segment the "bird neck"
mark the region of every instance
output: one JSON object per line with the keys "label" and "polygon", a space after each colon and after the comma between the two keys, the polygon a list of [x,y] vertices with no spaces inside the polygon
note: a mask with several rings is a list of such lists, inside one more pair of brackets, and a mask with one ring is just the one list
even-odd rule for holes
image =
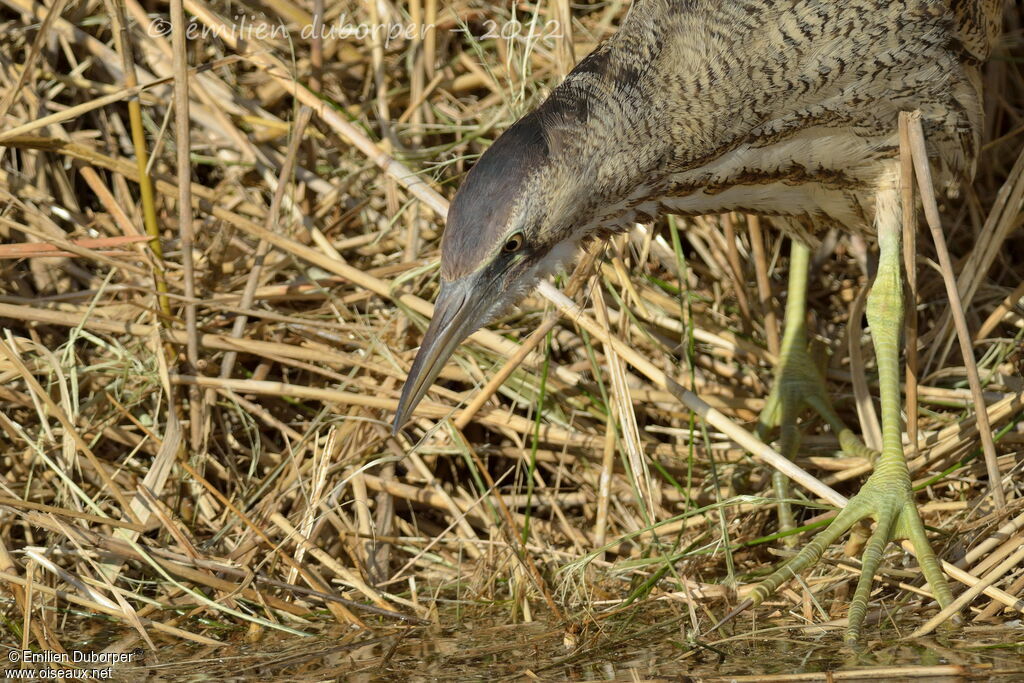
{"label": "bird neck", "polygon": [[552,160],[544,182],[558,189],[563,218],[574,223],[581,238],[627,229],[635,222],[653,219],[661,211],[655,200],[663,195],[672,171],[698,167],[722,154],[743,131],[752,128],[751,116],[743,117],[752,90],[713,87],[711,83],[725,79],[716,69],[744,38],[720,33],[711,12],[701,11],[702,0],[667,2],[663,0],[636,0],[618,32],[579,63],[538,111]]}

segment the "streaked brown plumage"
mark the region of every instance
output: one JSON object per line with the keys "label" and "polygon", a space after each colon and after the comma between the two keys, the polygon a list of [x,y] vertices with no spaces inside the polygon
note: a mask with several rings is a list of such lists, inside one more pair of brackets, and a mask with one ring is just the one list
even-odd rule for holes
{"label": "streaked brown plumage", "polygon": [[[982,132],[980,65],[987,59],[998,30],[1002,0],[636,0],[617,33],[588,55],[538,109],[517,122],[477,162],[452,203],[442,244],[441,289],[434,317],[404,389],[395,425],[401,426],[458,343],[575,255],[581,243],[666,213],[699,214],[738,211],[789,216],[797,239],[811,242],[819,229],[832,226],[881,237],[883,260],[892,260],[900,209],[895,198],[898,114],[902,111],[920,110],[934,172],[940,183],[953,184],[972,175]],[[885,541],[917,524],[924,539],[918,513],[903,511],[911,493],[899,445],[898,410],[884,429],[890,447],[862,491],[862,506],[885,506]],[[873,328],[895,333],[879,349],[898,368],[894,321],[899,309],[898,270],[886,270],[887,286],[876,285]],[[944,604],[950,594],[938,570],[922,565]]]}
{"label": "streaked brown plumage", "polygon": [[[896,155],[895,119],[900,110],[922,110],[927,138],[946,182],[971,172],[981,130],[979,64],[990,49],[999,3],[926,1],[850,0],[845,2],[752,0],[733,2],[647,0],[634,4],[618,33],[585,58],[541,106],[510,129],[478,163],[454,202],[443,246],[442,274],[449,280],[473,271],[504,234],[519,228],[537,249],[604,230],[620,229],[660,213],[699,214],[734,210],[811,216],[818,223],[838,223],[853,231],[871,228],[873,191],[887,161]],[[491,212],[482,222],[476,211]]]}

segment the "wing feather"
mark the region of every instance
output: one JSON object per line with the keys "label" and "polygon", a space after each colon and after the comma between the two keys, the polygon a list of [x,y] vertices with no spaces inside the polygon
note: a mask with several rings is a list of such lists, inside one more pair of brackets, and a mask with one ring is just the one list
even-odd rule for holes
{"label": "wing feather", "polygon": [[952,0],[951,5],[954,15],[956,35],[967,54],[979,63],[987,60],[999,35],[1004,4],[1004,0]]}

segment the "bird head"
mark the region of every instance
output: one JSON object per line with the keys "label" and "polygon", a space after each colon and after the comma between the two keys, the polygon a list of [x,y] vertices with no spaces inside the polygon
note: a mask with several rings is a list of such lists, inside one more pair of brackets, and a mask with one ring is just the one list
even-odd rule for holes
{"label": "bird head", "polygon": [[534,112],[521,119],[492,144],[470,171],[451,204],[441,246],[441,283],[434,313],[402,391],[393,427],[396,431],[404,424],[459,344],[480,327],[486,325],[530,292],[541,280],[561,268],[575,256],[581,239],[568,212],[559,209],[572,201],[567,198],[580,183],[566,178],[568,165],[556,159],[550,128],[546,130],[541,112]]}

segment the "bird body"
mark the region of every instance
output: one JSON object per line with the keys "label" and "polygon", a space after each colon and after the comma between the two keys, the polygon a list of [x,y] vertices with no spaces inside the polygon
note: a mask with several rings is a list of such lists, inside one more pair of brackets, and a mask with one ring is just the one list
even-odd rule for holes
{"label": "bird body", "polygon": [[[796,231],[790,291],[804,291],[808,243],[822,227],[838,227],[853,233],[877,234],[880,252],[878,273],[866,306],[879,370],[883,447],[872,475],[835,521],[786,565],[759,584],[752,595],[756,603],[820,557],[825,548],[860,519],[873,517],[878,523],[864,553],[864,569],[851,605],[847,640],[857,639],[874,573],[886,543],[893,538],[909,538],[918,550],[921,568],[941,605],[952,599],[916,508],[901,443],[899,337],[902,320],[898,119],[901,111],[919,111],[934,175],[946,185],[971,177],[980,144],[982,121],[980,68],[996,39],[1001,0],[635,0],[617,32],[580,62],[542,105],[512,126],[478,160],[452,201],[442,242],[441,287],[432,319],[400,399],[394,428],[401,426],[458,344],[534,287],[538,281],[573,258],[581,244],[667,213],[689,215],[736,211],[793,217],[781,223]],[[828,403],[823,382],[806,354],[802,300],[788,317],[775,385],[759,427],[781,426],[781,451],[795,453],[796,412],[802,402],[817,410],[845,444],[849,431]]]}
{"label": "bird body", "polygon": [[[493,159],[504,158],[501,149],[485,154],[467,180],[464,199],[513,194],[531,199],[510,207],[505,221],[475,222],[473,236],[445,235],[444,274],[452,279],[473,269],[483,247],[467,248],[477,234],[480,244],[491,244],[493,231],[523,229],[527,242],[540,246],[617,230],[665,213],[692,215],[736,210],[808,217],[816,226],[839,225],[853,231],[871,231],[874,190],[898,149],[895,121],[899,111],[920,110],[941,179],[948,183],[971,174],[981,131],[979,61],[964,42],[949,1],[925,0],[641,0],[633,5],[617,33],[582,60],[544,104],[505,134],[531,150],[530,172],[511,179],[506,173],[485,173]],[[456,198],[449,224],[459,224],[466,201]]]}
{"label": "bird body", "polygon": [[[939,182],[949,184],[972,174],[982,127],[980,67],[997,35],[1000,0],[635,0],[617,32],[581,61],[541,105],[512,126],[479,158],[452,202],[442,242],[440,309],[434,328],[456,329],[464,337],[511,306],[541,280],[575,258],[581,244],[666,213],[688,215],[737,211],[798,217],[782,223],[806,243],[825,225],[868,234],[873,232],[876,190],[895,181],[898,112],[920,110]],[[419,401],[440,370],[430,362],[449,355],[457,344],[455,333],[417,360],[403,394],[399,415]]]}

